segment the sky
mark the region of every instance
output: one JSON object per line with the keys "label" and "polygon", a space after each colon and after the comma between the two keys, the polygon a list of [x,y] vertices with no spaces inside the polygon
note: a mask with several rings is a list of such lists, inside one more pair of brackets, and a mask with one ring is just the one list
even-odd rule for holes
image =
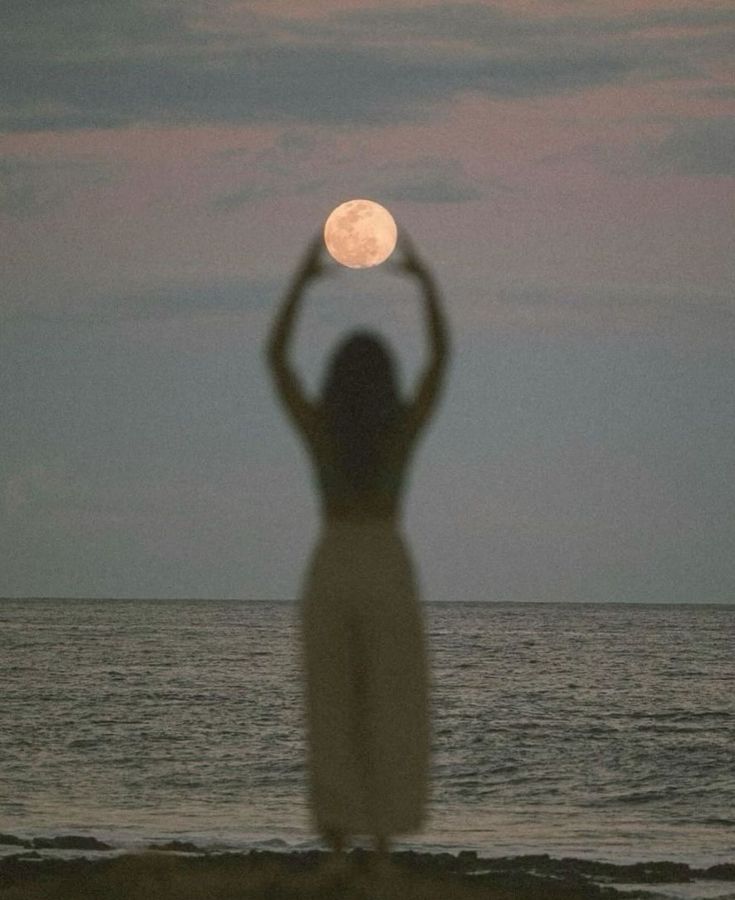
{"label": "sky", "polygon": [[[5,0],[0,7],[0,412],[0,596],[295,599],[320,524],[310,465],[275,399],[264,363],[263,342],[292,271],[334,205],[364,196],[385,204],[433,269],[451,326],[452,360],[440,407],[415,456],[403,520],[426,601],[735,602],[735,59],[735,6],[707,0],[520,0],[476,3],[379,0]],[[376,328],[389,340],[400,361],[402,391],[409,394],[425,358],[425,331],[418,291],[409,281],[381,269],[340,272],[309,290],[294,351],[307,388],[315,397],[334,341],[356,326]]]}

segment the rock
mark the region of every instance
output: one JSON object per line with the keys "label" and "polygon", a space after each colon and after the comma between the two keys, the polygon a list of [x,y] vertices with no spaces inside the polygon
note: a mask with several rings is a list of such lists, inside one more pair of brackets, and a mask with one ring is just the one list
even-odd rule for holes
{"label": "rock", "polygon": [[735,881],[735,863],[724,863],[711,866],[704,871],[703,877],[718,880],[731,880]]}
{"label": "rock", "polygon": [[109,845],[100,841],[93,837],[74,835],[63,835],[50,838],[34,838],[30,845],[36,849],[61,849],[84,850],[100,850],[102,851],[114,849]]}
{"label": "rock", "polygon": [[14,835],[8,834],[0,834],[0,845],[6,845],[19,846],[27,848],[33,847],[31,841],[26,839],[20,838]]}
{"label": "rock", "polygon": [[34,838],[32,842],[32,846],[39,849],[46,849],[54,847],[53,839],[47,838]]}
{"label": "rock", "polygon": [[[690,868],[687,864],[664,861],[657,862],[639,863],[620,867],[621,875],[631,883],[655,884],[660,883],[690,883],[692,880]],[[618,882],[623,883],[622,877]]]}

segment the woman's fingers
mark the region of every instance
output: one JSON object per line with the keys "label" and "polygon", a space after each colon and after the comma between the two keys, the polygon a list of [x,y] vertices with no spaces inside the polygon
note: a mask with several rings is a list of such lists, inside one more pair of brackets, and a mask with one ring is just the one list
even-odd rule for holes
{"label": "woman's fingers", "polygon": [[405,231],[400,229],[397,244],[400,254],[399,258],[391,262],[390,266],[391,270],[400,273],[405,273],[422,276],[427,275],[428,271],[420,257],[413,242]]}

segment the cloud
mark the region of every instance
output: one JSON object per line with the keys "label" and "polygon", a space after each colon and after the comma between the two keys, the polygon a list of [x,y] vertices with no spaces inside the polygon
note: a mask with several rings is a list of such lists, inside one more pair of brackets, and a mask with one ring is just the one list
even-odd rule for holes
{"label": "cloud", "polygon": [[342,49],[330,52],[321,47],[274,48],[232,52],[225,64],[212,65],[205,59],[193,55],[183,58],[130,60],[100,60],[81,63],[49,62],[41,80],[27,73],[12,81],[8,63],[0,64],[0,75],[11,87],[6,103],[17,112],[4,115],[4,130],[22,130],[125,126],[145,121],[158,123],[312,121],[333,124],[349,123],[372,124],[425,119],[430,108],[463,92],[473,91],[506,97],[539,96],[614,82],[634,70],[634,64],[614,55],[589,55],[575,59],[560,58],[462,61],[451,56],[437,62],[429,57],[409,61],[385,50]]}
{"label": "cloud", "polygon": [[81,190],[114,182],[120,171],[119,167],[91,160],[62,159],[53,161],[35,160],[13,156],[0,157],[0,213],[17,218],[27,217],[61,205]]}
{"label": "cloud", "polygon": [[272,192],[260,180],[253,180],[242,184],[238,189],[217,196],[212,202],[212,206],[215,210],[227,212],[237,209],[244,205],[273,196]]}
{"label": "cloud", "polygon": [[[628,78],[656,78],[696,74],[713,32],[734,21],[728,10],[697,12],[693,9],[604,19],[590,15],[533,18],[505,13],[483,4],[456,4],[343,12],[313,21],[289,21],[225,6],[210,11],[185,3],[164,5],[135,0],[120,4],[75,0],[59,4],[34,4],[34,14],[15,0],[0,14],[0,80],[5,88],[0,127],[4,131],[124,126],[136,123],[275,122],[378,123],[424,119],[436,106],[468,91],[503,98],[528,98],[617,84]],[[637,33],[655,25],[695,29],[686,39]],[[215,16],[222,8],[231,11],[230,17]]]}
{"label": "cloud", "polygon": [[186,3],[154,3],[148,0],[23,0],[4,0],[2,7],[3,30],[0,37],[0,46],[11,51],[18,57],[34,57],[42,50],[58,56],[88,54],[128,46],[139,41],[144,47],[163,40],[183,22]]}
{"label": "cloud", "polygon": [[735,117],[696,120],[679,125],[660,143],[649,151],[649,162],[655,170],[672,171],[687,175],[704,176],[717,175],[730,176],[735,175]]}
{"label": "cloud", "polygon": [[[653,42],[664,49],[677,46],[706,47],[715,42],[726,56],[728,33],[735,29],[735,10],[729,7],[704,8],[698,3],[673,9],[644,10],[625,14],[600,13],[588,4],[586,10],[571,14],[535,16],[531,14],[511,13],[484,2],[468,3],[449,2],[409,6],[384,4],[370,9],[343,11],[318,20],[295,22],[288,26],[291,35],[309,39],[372,46],[398,44],[402,47],[423,48],[428,41],[438,46],[448,46],[454,41],[463,45],[510,55],[522,49],[570,49],[573,43],[599,48],[623,37],[650,50]],[[244,27],[251,28],[251,21],[245,21]]]}
{"label": "cloud", "polygon": [[[212,209],[223,212],[234,211],[247,204],[284,195],[296,195],[316,192],[328,185],[332,193],[337,185],[347,194],[354,189],[354,172],[345,178],[341,172],[341,160],[332,159],[329,177],[313,177],[313,161],[316,153],[323,164],[333,150],[329,145],[321,146],[314,141],[300,143],[298,155],[291,156],[280,151],[279,145],[284,142],[279,138],[273,150],[247,156],[248,170],[258,173],[241,182],[238,187],[217,196],[212,203]],[[367,195],[385,201],[440,204],[469,202],[481,199],[487,190],[511,190],[499,182],[485,183],[482,190],[479,184],[467,175],[460,161],[427,157],[407,162],[395,162],[377,167],[361,189]]]}
{"label": "cloud", "polygon": [[700,95],[708,99],[719,99],[730,100],[735,99],[735,85],[726,84],[721,84],[706,88],[700,91]]}
{"label": "cloud", "polygon": [[384,199],[398,202],[429,203],[439,204],[471,202],[482,198],[484,193],[473,179],[468,177],[460,161],[434,158],[424,158],[411,163],[395,164],[381,168],[376,179],[376,195]]}
{"label": "cloud", "polygon": [[[248,204],[285,195],[295,195],[306,194],[317,191],[330,182],[327,178],[323,177],[308,179],[295,179],[292,172],[291,177],[284,181],[272,180],[266,174],[263,179],[251,179],[246,181],[234,190],[220,194],[211,202],[212,209],[221,212],[232,212]],[[265,178],[270,183],[263,183]]]}
{"label": "cloud", "polygon": [[[301,128],[290,128],[278,135],[270,146],[256,152],[246,147],[230,149],[213,155],[211,162],[217,172],[227,172],[231,167],[237,173],[238,185],[217,195],[211,203],[213,210],[221,212],[231,212],[251,203],[280,196],[306,194],[320,189],[328,181],[324,176],[314,176],[314,158],[318,154],[321,164],[330,163],[332,175],[342,162],[334,146],[334,142],[321,140],[308,130]],[[245,167],[249,174],[244,180],[239,174]]]}

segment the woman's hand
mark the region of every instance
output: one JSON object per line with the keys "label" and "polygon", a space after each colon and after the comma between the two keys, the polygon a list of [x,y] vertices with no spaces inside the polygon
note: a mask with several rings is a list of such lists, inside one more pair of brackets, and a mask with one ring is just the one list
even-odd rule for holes
{"label": "woman's hand", "polygon": [[447,327],[438,288],[430,271],[419,256],[412,242],[405,232],[401,231],[398,243],[399,257],[390,267],[396,272],[409,275],[417,279],[423,302],[429,340],[429,350],[428,365],[419,380],[418,388],[413,399],[409,402],[404,434],[409,442],[413,441],[427,421],[435,406],[446,366],[448,355],[448,340]]}
{"label": "woman's hand", "polygon": [[400,255],[398,259],[391,262],[391,268],[395,271],[408,274],[417,278],[423,282],[432,282],[432,276],[429,270],[419,256],[414,244],[408,236],[405,231],[401,230],[399,234],[397,245]]}
{"label": "woman's hand", "polygon": [[323,276],[328,273],[329,267],[325,264],[323,256],[324,244],[322,235],[319,232],[313,239],[309,245],[295,276],[295,283],[304,285],[307,282]]}

